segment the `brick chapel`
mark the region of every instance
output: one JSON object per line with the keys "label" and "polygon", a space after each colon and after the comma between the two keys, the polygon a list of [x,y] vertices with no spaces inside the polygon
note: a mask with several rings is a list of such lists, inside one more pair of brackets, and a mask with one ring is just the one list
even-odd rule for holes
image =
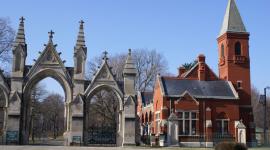
{"label": "brick chapel", "polygon": [[162,76],[158,75],[156,80],[155,87],[153,92],[138,92],[138,101],[137,114],[140,118],[141,132],[142,139],[150,135],[155,136],[155,142],[161,146],[166,145],[174,145],[201,146],[202,144],[206,146],[214,146],[217,142],[230,140],[250,145],[254,144],[255,124],[254,126],[251,102],[250,63],[249,50],[249,33],[246,29],[234,0],[229,0],[221,30],[217,38],[218,48],[218,70],[219,75],[216,75],[206,63],[206,58],[202,53],[198,56],[196,64],[191,69],[187,70],[183,67],[179,68],[178,75],[174,77],[168,76]]}

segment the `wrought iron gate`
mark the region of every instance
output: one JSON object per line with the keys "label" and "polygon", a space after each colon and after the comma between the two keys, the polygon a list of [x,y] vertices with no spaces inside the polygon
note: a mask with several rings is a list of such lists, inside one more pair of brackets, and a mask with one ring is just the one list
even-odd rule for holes
{"label": "wrought iron gate", "polygon": [[88,128],[88,135],[87,144],[90,145],[105,145],[116,146],[116,127],[106,126],[101,126],[97,127],[93,126]]}

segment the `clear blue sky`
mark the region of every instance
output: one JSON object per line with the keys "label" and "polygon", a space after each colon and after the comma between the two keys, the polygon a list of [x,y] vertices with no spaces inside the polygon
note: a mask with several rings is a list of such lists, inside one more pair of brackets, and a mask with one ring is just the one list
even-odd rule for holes
{"label": "clear blue sky", "polygon": [[[26,17],[25,28],[28,47],[28,53],[27,64],[32,64],[34,59],[39,56],[38,51],[44,50],[43,44],[48,41],[48,36],[47,32],[52,29],[55,33],[54,39],[54,43],[58,44],[57,50],[62,52],[61,58],[67,60],[67,66],[73,66],[73,48],[75,43],[79,25],[78,21],[82,19],[85,21],[85,33],[88,50],[88,60],[100,54],[106,49],[111,54],[115,54],[121,52],[126,52],[128,48],[136,49],[141,48],[155,49],[164,55],[168,61],[169,65],[169,71],[176,74],[178,65],[194,60],[200,52],[205,54],[208,65],[217,73],[217,65],[218,59],[216,39],[220,29],[228,0],[126,0],[49,0],[43,1],[31,0],[23,1],[10,0],[6,1],[2,1],[0,11],[1,17],[9,17],[15,29],[17,30],[20,16]],[[251,33],[250,42],[251,69],[252,83],[261,90],[267,85],[270,85],[270,70],[269,66],[270,50],[269,46],[270,40],[270,0],[236,0],[237,4],[247,29]],[[53,91],[58,91],[60,86],[52,86]]]}

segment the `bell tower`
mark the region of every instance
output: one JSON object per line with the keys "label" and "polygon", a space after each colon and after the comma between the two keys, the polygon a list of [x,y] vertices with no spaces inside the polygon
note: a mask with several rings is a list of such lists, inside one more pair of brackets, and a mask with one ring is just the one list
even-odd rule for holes
{"label": "bell tower", "polygon": [[251,89],[250,78],[250,69],[249,46],[249,34],[246,30],[239,12],[236,5],[235,0],[229,0],[224,19],[222,27],[218,38],[219,60],[219,76],[221,79],[231,81],[235,87],[241,94],[239,95],[241,99],[240,102],[241,105],[250,105],[250,93]]}
{"label": "bell tower", "polygon": [[[223,80],[231,81],[238,93],[239,97],[239,120],[243,118],[243,122],[247,127],[247,132],[252,133],[253,129],[253,119],[251,103],[251,92],[250,69],[249,44],[249,34],[246,30],[245,26],[243,22],[240,14],[236,5],[235,0],[229,0],[221,30],[217,40],[218,41],[219,61],[218,65],[219,71],[219,78]],[[251,142],[252,140],[251,136],[247,133],[247,142]]]}

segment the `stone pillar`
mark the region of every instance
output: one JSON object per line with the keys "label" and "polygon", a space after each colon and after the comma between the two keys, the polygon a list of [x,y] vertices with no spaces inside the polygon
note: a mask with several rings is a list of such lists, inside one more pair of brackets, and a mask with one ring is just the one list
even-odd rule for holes
{"label": "stone pillar", "polygon": [[136,120],[135,111],[135,104],[133,99],[132,96],[130,96],[126,98],[124,108],[124,116],[125,114],[124,121],[124,132],[123,145],[136,145],[135,140],[136,142],[135,137]]}
{"label": "stone pillar", "polygon": [[71,124],[71,128],[70,135],[67,135],[67,140],[66,145],[79,145],[83,143],[83,100],[81,94],[77,95],[73,102],[71,104],[72,119]]}
{"label": "stone pillar", "polygon": [[19,136],[20,124],[20,120],[21,114],[20,116],[21,110],[21,101],[20,94],[17,92],[16,92],[12,94],[11,97],[9,101],[9,106],[7,109],[6,130],[5,137],[8,145],[9,144],[19,144]]}
{"label": "stone pillar", "polygon": [[171,113],[168,119],[168,130],[167,134],[168,146],[177,146],[179,145],[178,132],[178,123],[177,116],[173,113]]}

